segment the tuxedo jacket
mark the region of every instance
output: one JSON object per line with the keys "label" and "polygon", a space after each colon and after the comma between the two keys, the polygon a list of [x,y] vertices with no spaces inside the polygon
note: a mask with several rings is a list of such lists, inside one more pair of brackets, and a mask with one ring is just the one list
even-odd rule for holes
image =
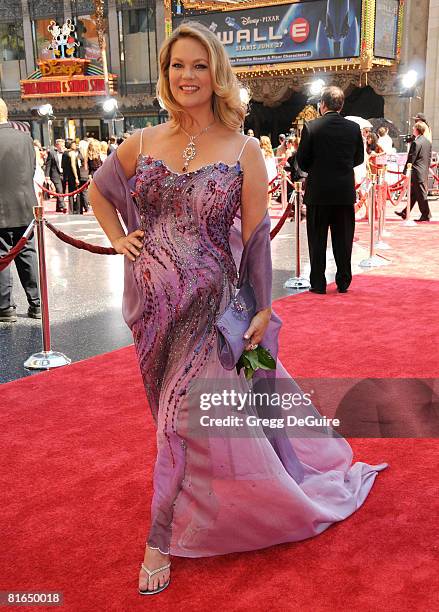
{"label": "tuxedo jacket", "polygon": [[305,190],[304,203],[308,205],[317,205],[322,206],[341,205],[352,206],[356,200],[354,168],[364,162],[364,146],[361,131],[358,125],[354,122],[341,117],[339,113],[330,111],[323,116],[304,125],[296,158],[298,165],[303,171],[308,173]]}
{"label": "tuxedo jacket", "polygon": [[46,162],[45,174],[53,181],[60,181],[63,177],[63,171],[62,167],[58,162],[58,155],[56,149],[51,148],[48,154]]}
{"label": "tuxedo jacket", "polygon": [[432,144],[425,136],[420,135],[412,142],[409,151],[406,164],[404,168],[404,174],[406,171],[408,162],[412,164],[412,173],[411,177],[413,182],[420,183],[425,183],[428,179],[430,163],[431,163]]}
{"label": "tuxedo jacket", "polygon": [[37,203],[34,187],[34,176],[36,164],[36,158],[34,146],[30,135],[11,127],[9,123],[1,123],[0,128],[0,229],[28,226],[33,217],[33,208]]}

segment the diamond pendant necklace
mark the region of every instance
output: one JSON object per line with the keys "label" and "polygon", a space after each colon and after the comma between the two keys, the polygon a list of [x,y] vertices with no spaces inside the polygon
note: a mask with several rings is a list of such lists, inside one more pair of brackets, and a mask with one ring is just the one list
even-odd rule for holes
{"label": "diamond pendant necklace", "polygon": [[196,149],[195,140],[209,129],[216,122],[214,121],[202,130],[202,131],[195,135],[190,135],[184,128],[180,126],[185,135],[189,138],[189,142],[183,151],[182,157],[185,161],[182,171],[185,172],[187,171],[190,161],[191,161],[195,158],[197,153]]}

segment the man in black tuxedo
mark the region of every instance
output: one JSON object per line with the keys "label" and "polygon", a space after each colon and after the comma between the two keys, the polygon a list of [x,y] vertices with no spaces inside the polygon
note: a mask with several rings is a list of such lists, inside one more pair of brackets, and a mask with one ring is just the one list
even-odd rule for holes
{"label": "man in black tuxedo", "polygon": [[304,201],[307,207],[307,229],[311,271],[310,276],[311,292],[326,294],[326,280],[325,276],[328,229],[330,228],[333,252],[337,269],[335,280],[339,291],[345,294],[352,280],[351,265],[351,257],[355,223],[354,206],[356,199],[354,167],[361,164],[364,159],[364,147],[360,127],[355,123],[340,116],[344,101],[344,94],[340,88],[332,86],[324,89],[321,96],[320,109],[321,117],[304,125],[296,158],[299,167],[308,174],[305,190]]}
{"label": "man in black tuxedo", "polygon": [[[36,164],[35,150],[30,135],[13,128],[7,121],[8,111],[5,103],[0,97],[0,257],[6,255],[19,241],[33,217],[33,207],[38,206],[34,186],[34,176]],[[37,261],[34,243],[33,235],[14,259],[20,281],[25,291],[28,303],[28,317],[36,319],[41,319],[40,300],[37,281],[38,274]],[[12,293],[13,280],[11,270],[12,262],[0,272],[0,322],[12,323],[17,321],[16,308]]]}
{"label": "man in black tuxedo", "polygon": [[[426,222],[430,221],[431,214],[428,202],[428,179],[431,160],[432,146],[431,142],[424,135],[428,127],[423,121],[417,121],[413,129],[413,134],[415,138],[411,145],[409,150],[406,164],[404,168],[404,174],[406,174],[408,162],[412,164],[410,202],[410,211],[417,202],[422,216],[416,221],[421,222]],[[404,219],[406,218],[406,209],[400,212],[395,211],[396,214]]]}
{"label": "man in black tuxedo", "polygon": [[[46,176],[46,180],[50,180],[53,184],[56,192],[60,194],[64,193],[64,189],[65,183],[63,175],[62,158],[65,148],[65,142],[62,138],[55,141],[55,146],[49,151],[46,162],[46,168],[45,172]],[[65,205],[64,198],[57,198],[56,207],[56,212],[67,212],[67,208]]]}
{"label": "man in black tuxedo", "polygon": [[[63,180],[66,188],[69,193],[75,191],[79,186],[79,175],[80,169],[78,161],[80,153],[77,149],[76,142],[68,138],[65,142],[65,150],[62,157]],[[79,198],[76,196],[68,196],[69,204],[69,214],[79,214]]]}

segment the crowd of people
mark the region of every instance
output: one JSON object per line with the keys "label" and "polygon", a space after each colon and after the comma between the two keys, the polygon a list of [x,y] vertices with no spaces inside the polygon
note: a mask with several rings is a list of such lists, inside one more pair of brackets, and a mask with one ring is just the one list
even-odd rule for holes
{"label": "crowd of people", "polygon": [[[377,173],[377,168],[386,165],[388,156],[397,153],[387,125],[379,125],[374,132],[372,124],[366,120],[357,123],[354,118],[345,119],[340,116],[344,101],[343,92],[334,86],[324,89],[320,103],[320,119],[305,124],[300,136],[280,134],[278,147],[273,149],[269,136],[262,135],[259,140],[266,166],[269,182],[285,170],[289,179],[287,186],[287,196],[289,200],[295,181],[302,181],[305,195],[300,217],[306,217],[311,269],[311,291],[326,294],[326,282],[325,278],[327,233],[331,231],[333,248],[337,269],[336,282],[340,292],[346,292],[352,279],[350,264],[355,217],[355,209],[350,206],[360,195],[351,182],[350,174],[354,171],[356,187],[362,184],[365,178]],[[428,179],[432,155],[431,132],[425,115],[419,112],[414,118],[413,133],[406,140],[411,143],[402,174],[407,175],[408,163],[412,166],[410,184],[410,211],[417,202],[421,215],[416,222],[429,222],[431,217],[428,199]],[[346,157],[349,146],[353,147],[348,166],[344,167],[339,153]],[[343,174],[350,177],[348,183],[337,183],[336,177]],[[406,220],[406,207],[401,211],[395,211],[396,215]],[[250,128],[246,134],[254,138],[254,131]],[[338,189],[332,193],[331,188],[336,183]],[[349,206],[343,203],[344,192]],[[316,143],[311,148],[310,140]],[[269,209],[272,204],[269,194]]]}
{"label": "crowd of people", "polygon": [[[56,199],[56,211],[73,214],[82,214],[89,210],[87,189],[67,198],[62,194],[74,192],[92,179],[95,172],[105,160],[130,134],[124,133],[122,137],[111,136],[107,141],[88,136],[82,139],[57,139],[53,147],[44,148],[39,140],[33,140],[36,156],[35,188],[38,199],[51,197],[41,189],[40,185],[61,195]],[[271,138],[267,135],[261,135],[259,141],[265,162],[270,183],[277,177],[280,171],[285,170],[292,183],[305,180],[307,175],[297,164],[296,156],[301,138],[292,130],[289,134],[279,133],[277,147],[273,147]],[[355,169],[356,183],[361,182],[367,175],[371,175],[376,167],[385,156],[397,152],[387,126],[380,126],[375,132],[371,127],[362,128],[364,147],[364,162]],[[422,112],[418,118],[424,125],[424,135],[431,143],[431,133]],[[251,128],[246,131],[247,136],[255,137],[255,132]],[[287,194],[291,194],[292,186],[288,183]],[[272,198],[270,194],[268,205],[272,207]],[[305,207],[302,212],[305,217]]]}
{"label": "crowd of people", "polygon": [[36,167],[34,181],[36,194],[38,199],[51,196],[42,190],[41,186],[60,195],[56,199],[56,211],[73,214],[82,214],[89,210],[87,188],[76,194],[68,196],[68,207],[66,203],[66,198],[63,194],[72,193],[84,186],[89,181],[108,156],[112,154],[123,141],[127,138],[129,134],[124,134],[123,138],[113,136],[106,140],[100,141],[92,137],[87,137],[80,140],[57,138],[53,147],[44,148],[39,140],[33,140],[36,157]]}
{"label": "crowd of people", "polygon": [[[260,136],[259,140],[266,164],[269,182],[273,180],[281,169],[286,169],[292,182],[306,179],[306,173],[299,167],[295,158],[301,139],[293,133],[287,136],[282,133],[279,136],[279,143],[277,147],[273,148],[270,137],[266,135]],[[365,156],[364,163],[365,174],[371,174],[375,163],[379,163],[379,156],[385,154],[391,154],[396,152],[392,138],[389,135],[389,128],[381,126],[375,132],[370,128],[366,128],[362,129]],[[254,131],[250,128],[246,134],[254,137]]]}

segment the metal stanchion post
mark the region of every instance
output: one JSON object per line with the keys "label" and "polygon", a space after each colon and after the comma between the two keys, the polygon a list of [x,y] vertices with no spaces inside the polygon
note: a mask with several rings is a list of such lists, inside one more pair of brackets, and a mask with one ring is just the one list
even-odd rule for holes
{"label": "metal stanchion post", "polygon": [[287,179],[286,174],[287,173],[283,172],[281,180],[281,199],[282,211],[284,211],[288,204],[287,199]]}
{"label": "metal stanchion post", "polygon": [[285,288],[300,289],[305,289],[310,287],[309,281],[301,276],[300,255],[300,222],[302,198],[302,185],[300,181],[294,182],[294,190],[292,196],[294,198],[295,232],[296,245],[295,258],[295,276],[287,280],[284,285]]}
{"label": "metal stanchion post", "polygon": [[43,347],[42,351],[31,355],[24,363],[24,367],[30,369],[49,369],[70,364],[71,360],[62,353],[51,350],[48,295],[47,276],[45,254],[44,227],[44,210],[42,206],[36,206],[34,209],[34,217],[36,222],[38,255],[39,278],[42,319],[42,339]]}
{"label": "metal stanchion post", "polygon": [[386,186],[386,188],[383,197],[384,213],[383,217],[382,236],[384,237],[388,237],[392,236],[392,234],[386,227],[386,212],[387,204],[388,182],[388,175],[387,168],[386,166],[386,171],[384,174],[384,182]]}
{"label": "metal stanchion post", "polygon": [[378,267],[388,262],[375,255],[375,210],[376,188],[376,182],[377,178],[375,174],[371,178],[371,185],[369,195],[369,206],[368,208],[369,212],[370,234],[370,252],[368,258],[360,261],[359,266],[365,268]]}
{"label": "metal stanchion post", "polygon": [[407,193],[406,195],[407,199],[406,214],[406,218],[404,222],[404,226],[409,227],[415,227],[416,225],[415,221],[411,220],[410,217],[411,210],[410,206],[411,200],[411,184],[412,164],[408,163],[407,166]]}
{"label": "metal stanchion post", "polygon": [[383,250],[387,250],[391,249],[391,246],[383,240],[385,221],[385,217],[386,199],[383,194],[383,188],[385,176],[386,168],[384,167],[378,169],[377,189],[379,189],[379,196],[378,227],[378,231],[376,247]]}

